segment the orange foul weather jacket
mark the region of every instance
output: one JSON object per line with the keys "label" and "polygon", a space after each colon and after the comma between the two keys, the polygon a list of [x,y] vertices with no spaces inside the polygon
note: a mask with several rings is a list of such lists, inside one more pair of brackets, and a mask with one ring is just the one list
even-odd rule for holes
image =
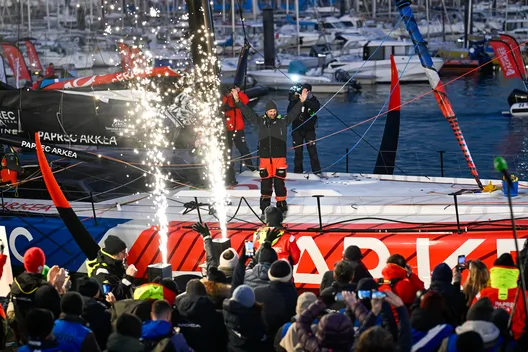
{"label": "orange foul weather jacket", "polygon": [[[285,260],[289,261],[292,267],[298,263],[300,259],[301,253],[299,248],[297,244],[295,236],[291,234],[284,230],[279,235],[272,243],[272,247],[276,252],[279,260]],[[254,234],[254,247],[256,252],[260,246],[265,240],[270,227],[264,226],[257,230]]]}

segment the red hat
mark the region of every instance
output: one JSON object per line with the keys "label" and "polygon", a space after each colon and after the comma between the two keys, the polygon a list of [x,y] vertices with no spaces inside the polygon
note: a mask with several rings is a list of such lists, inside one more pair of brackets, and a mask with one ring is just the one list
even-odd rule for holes
{"label": "red hat", "polygon": [[33,273],[37,273],[43,270],[46,260],[44,252],[40,248],[36,247],[32,247],[25,252],[24,257],[24,266],[27,272]]}

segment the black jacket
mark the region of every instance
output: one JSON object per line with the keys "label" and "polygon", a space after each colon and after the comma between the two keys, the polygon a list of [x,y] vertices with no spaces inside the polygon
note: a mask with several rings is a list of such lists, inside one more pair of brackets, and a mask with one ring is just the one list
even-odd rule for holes
{"label": "black jacket", "polygon": [[[365,266],[361,261],[350,261],[354,268],[354,277],[352,283],[357,285],[361,279],[366,278],[372,278],[372,276],[368,270]],[[329,287],[330,287],[335,280],[334,276],[334,272],[331,270],[324,273],[323,278],[320,285],[320,292]]]}
{"label": "black jacket", "polygon": [[[301,112],[295,119],[292,124],[292,130],[315,130],[316,125],[317,121],[317,115],[311,116],[319,110],[321,105],[315,96],[312,95],[312,97],[304,102]],[[298,99],[290,100],[287,110],[288,114],[290,112],[299,100]]]}
{"label": "black jacket", "polygon": [[446,323],[455,326],[462,324],[465,320],[466,306],[466,302],[464,294],[460,290],[460,284],[458,283],[451,284],[446,282],[438,281],[433,281],[430,286],[429,289],[437,292],[443,296],[446,308],[446,313],[445,315]]}
{"label": "black jacket", "polygon": [[286,116],[279,115],[273,120],[269,119],[266,115],[262,116],[258,116],[252,109],[240,102],[236,103],[236,107],[240,109],[244,117],[252,123],[258,128],[259,140],[259,157],[263,158],[279,158],[286,157],[287,149],[287,133],[288,125],[292,123],[295,118],[298,117],[301,112],[302,105],[299,101]]}
{"label": "black jacket", "polygon": [[112,333],[109,338],[107,344],[107,352],[144,352],[144,346],[139,340],[132,337],[123,335],[116,333]]}
{"label": "black jacket", "polygon": [[233,300],[225,300],[223,304],[223,316],[228,335],[228,352],[267,352],[272,345],[272,343],[266,334],[266,328],[262,316],[262,311],[260,305],[255,305],[250,308],[246,308],[239,303]]}
{"label": "black jacket", "polygon": [[31,309],[38,308],[48,309],[53,313],[56,319],[60,316],[60,296],[56,289],[45,280],[42,274],[24,272],[15,278],[11,288],[11,297],[14,307],[16,323],[16,331],[19,338],[25,343],[27,343],[27,338],[25,318]]}
{"label": "black jacket", "polygon": [[111,255],[107,254],[104,250],[100,250],[96,259],[87,262],[88,271],[88,275],[96,279],[101,284],[109,284],[111,287],[111,291],[118,301],[124,299],[132,297],[132,286],[134,278],[126,274],[126,270],[122,261],[114,259]]}
{"label": "black jacket", "polygon": [[107,339],[112,332],[111,319],[111,312],[107,309],[106,305],[101,302],[89,297],[83,296],[84,306],[82,317],[86,322],[88,327],[91,329],[101,350],[106,349]]}
{"label": "black jacket", "polygon": [[245,271],[244,283],[254,289],[264,286],[268,285],[270,282],[268,274],[271,264],[267,263],[258,263],[252,268]]}
{"label": "black jacket", "polygon": [[298,295],[297,290],[292,282],[285,283],[273,281],[268,285],[259,287],[254,290],[255,294],[255,300],[263,304],[263,315],[265,324],[266,324],[268,336],[272,338],[274,337],[278,329],[285,323],[291,320],[295,313]]}

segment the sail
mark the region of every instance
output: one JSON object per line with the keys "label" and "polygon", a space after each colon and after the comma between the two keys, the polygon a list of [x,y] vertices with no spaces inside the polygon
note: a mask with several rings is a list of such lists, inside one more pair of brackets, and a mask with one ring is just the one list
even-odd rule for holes
{"label": "sail", "polygon": [[505,78],[522,78],[521,73],[516,63],[513,52],[509,45],[505,42],[501,40],[491,40],[490,44],[495,54],[496,58],[499,62]]}
{"label": "sail", "polygon": [[500,34],[500,38],[503,42],[507,43],[512,51],[517,67],[524,81],[525,79],[526,81],[526,69],[522,54],[521,53],[520,46],[515,38],[507,34]]}
{"label": "sail", "polygon": [[25,44],[28,58],[29,62],[30,70],[34,72],[43,72],[43,69],[36,50],[34,44],[29,40],[25,40]]}
{"label": "sail", "polygon": [[130,47],[127,44],[123,43],[119,43],[117,44],[121,57],[121,65],[124,72],[126,72],[132,69],[132,59],[131,57],[132,55]]}
{"label": "sail", "polygon": [[31,81],[31,77],[23,57],[21,53],[17,47],[11,44],[7,43],[2,43],[2,48],[9,65],[16,78],[18,78],[18,80],[22,80]]}
{"label": "sail", "polygon": [[401,101],[400,92],[399,75],[393,55],[391,55],[391,84],[389,106],[384,132],[374,171],[374,174],[383,174],[392,175],[394,171],[400,128],[400,109]]}

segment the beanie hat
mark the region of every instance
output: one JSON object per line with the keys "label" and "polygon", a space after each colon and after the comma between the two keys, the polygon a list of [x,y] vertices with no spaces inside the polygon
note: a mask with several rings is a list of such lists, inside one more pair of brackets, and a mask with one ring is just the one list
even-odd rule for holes
{"label": "beanie hat", "polygon": [[451,268],[445,263],[439,263],[434,269],[432,275],[432,282],[437,281],[451,283],[453,276]]}
{"label": "beanie hat", "polygon": [[502,336],[503,335],[507,335],[508,333],[508,325],[510,316],[508,312],[505,310],[501,308],[495,308],[492,314],[491,321],[500,331]]}
{"label": "beanie hat", "polygon": [[360,290],[369,290],[367,291],[375,290],[378,288],[378,284],[375,279],[369,278],[362,278],[358,283],[357,288],[358,292]]}
{"label": "beanie hat", "polygon": [[104,249],[107,253],[111,255],[115,255],[123,251],[127,248],[127,246],[123,240],[122,240],[118,237],[114,235],[109,235],[106,239],[104,243],[105,247]]}
{"label": "beanie hat", "polygon": [[239,303],[243,306],[247,308],[251,308],[255,303],[255,297],[254,292],[252,288],[246,285],[239,285],[234,291],[231,299]]}
{"label": "beanie hat", "polygon": [[485,297],[476,301],[470,308],[467,314],[467,321],[484,321],[491,322],[492,314],[494,309],[491,302],[489,298]]}
{"label": "beanie hat", "polygon": [[484,351],[484,343],[482,338],[480,334],[475,331],[467,331],[457,336],[456,347],[457,351],[462,352],[480,352]]}
{"label": "beanie hat", "polygon": [[309,306],[317,300],[317,296],[313,293],[308,291],[301,294],[298,298],[296,306],[296,313],[297,315],[301,315]]}
{"label": "beanie hat", "polygon": [[268,100],[265,105],[265,110],[266,112],[273,109],[278,110],[277,107],[276,103],[272,100]]}
{"label": "beanie hat", "polygon": [[209,268],[207,276],[207,280],[213,282],[226,284],[227,282],[227,278],[225,274],[216,267],[212,266],[214,267]]}
{"label": "beanie hat", "polygon": [[363,256],[359,247],[355,245],[352,245],[347,247],[343,253],[343,259],[350,261],[360,261],[363,257]]}
{"label": "beanie hat", "polygon": [[259,263],[267,263],[271,264],[279,259],[276,252],[272,247],[270,242],[263,242],[263,243],[255,255],[258,264]]}
{"label": "beanie hat", "polygon": [[52,312],[46,309],[35,308],[35,309],[30,310],[26,318],[26,327],[29,339],[32,340],[43,340],[49,336],[52,332],[54,325],[54,317]]}
{"label": "beanie hat", "polygon": [[26,271],[30,273],[37,273],[43,270],[45,264],[46,258],[44,253],[41,248],[36,247],[32,247],[25,252],[24,257],[24,266]]}
{"label": "beanie hat", "polygon": [[271,266],[268,272],[268,276],[270,281],[285,282],[283,283],[290,282],[292,277],[292,268],[289,262],[282,260],[276,260]]}
{"label": "beanie hat", "polygon": [[186,294],[190,296],[207,296],[206,288],[205,287],[203,283],[198,279],[192,279],[187,283],[186,288]]}
{"label": "beanie hat", "polygon": [[62,297],[60,303],[60,308],[62,313],[74,315],[79,316],[83,313],[84,308],[84,304],[82,296],[77,292],[71,291],[65,293]]}
{"label": "beanie hat", "polygon": [[346,315],[337,313],[331,313],[323,316],[317,326],[316,338],[320,347],[338,350],[347,350],[350,346],[353,340],[354,332],[354,328],[352,322]]}
{"label": "beanie hat", "polygon": [[301,92],[303,88],[304,89],[307,89],[308,91],[312,91],[312,85],[307,83],[304,83],[301,88]]}
{"label": "beanie hat", "polygon": [[267,206],[265,210],[265,223],[271,226],[279,226],[282,224],[283,220],[283,212],[278,208],[274,206]]}
{"label": "beanie hat", "polygon": [[235,249],[231,248],[228,248],[221,253],[219,260],[219,266],[218,268],[226,273],[226,275],[231,275],[235,267],[237,266],[239,259],[238,255]]}
{"label": "beanie hat", "polygon": [[83,296],[89,297],[92,298],[96,296],[99,291],[100,293],[100,286],[99,282],[95,279],[90,277],[83,277],[79,279],[78,280],[78,289],[77,291]]}
{"label": "beanie hat", "polygon": [[496,259],[494,263],[494,266],[498,266],[515,267],[515,264],[513,258],[510,253],[504,253]]}
{"label": "beanie hat", "polygon": [[142,323],[140,319],[136,316],[132,314],[126,313],[122,313],[119,317],[116,322],[116,332],[122,335],[132,337],[136,339],[140,339],[142,334]]}

